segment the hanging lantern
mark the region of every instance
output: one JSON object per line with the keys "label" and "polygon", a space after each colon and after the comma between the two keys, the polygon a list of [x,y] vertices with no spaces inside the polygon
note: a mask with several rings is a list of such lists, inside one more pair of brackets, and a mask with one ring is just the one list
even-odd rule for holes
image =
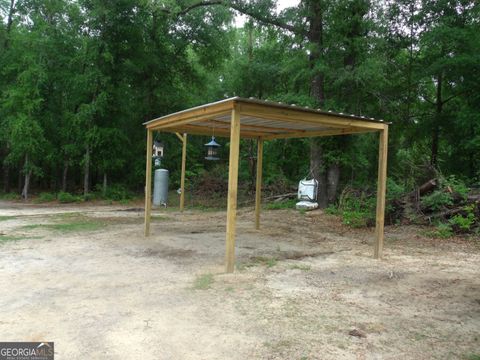
{"label": "hanging lantern", "polygon": [[218,150],[221,145],[216,142],[214,136],[212,136],[212,138],[210,142],[204,145],[207,147],[207,156],[204,158],[207,160],[214,161],[219,160],[218,154]]}

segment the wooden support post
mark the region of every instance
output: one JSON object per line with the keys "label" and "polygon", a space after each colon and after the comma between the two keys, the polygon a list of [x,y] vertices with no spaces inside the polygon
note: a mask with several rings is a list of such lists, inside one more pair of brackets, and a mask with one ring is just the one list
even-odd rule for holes
{"label": "wooden support post", "polygon": [[263,159],[263,139],[258,137],[257,146],[257,157],[256,180],[256,186],[255,209],[255,228],[258,230],[260,227],[260,221],[261,203],[262,181]]}
{"label": "wooden support post", "polygon": [[151,204],[152,200],[151,198],[152,176],[152,130],[147,129],[147,134],[146,157],[146,172],[145,195],[145,224],[144,233],[145,237],[149,236],[150,232],[151,208]]}
{"label": "wooden support post", "polygon": [[230,142],[229,167],[228,193],[227,210],[226,242],[226,272],[230,273],[234,271],[235,259],[235,241],[236,219],[237,197],[238,178],[239,158],[240,136],[240,113],[234,108],[232,111],[231,119]]}
{"label": "wooden support post", "polygon": [[375,238],[374,255],[374,259],[381,259],[383,255],[384,231],[385,200],[386,194],[387,164],[388,134],[388,127],[386,124],[384,130],[380,131],[379,142],[378,176],[377,191],[376,220]]}
{"label": "wooden support post", "polygon": [[184,211],[185,193],[185,179],[186,163],[187,141],[187,134],[185,133],[183,134],[182,143],[182,155],[181,176],[181,184],[180,205],[180,211],[182,212]]}

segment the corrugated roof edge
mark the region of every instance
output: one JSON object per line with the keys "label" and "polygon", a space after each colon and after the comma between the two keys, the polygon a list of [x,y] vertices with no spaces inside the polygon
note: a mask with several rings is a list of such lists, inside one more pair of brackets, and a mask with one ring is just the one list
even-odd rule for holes
{"label": "corrugated roof edge", "polygon": [[229,98],[210,103],[205,104],[165,115],[148,121],[142,124],[145,125],[171,116],[180,114],[218,104],[231,101],[249,103],[272,106],[279,108],[289,109],[306,112],[326,115],[336,117],[356,119],[366,121],[385,124],[390,126],[391,122],[386,122],[386,121],[363,116],[356,115],[352,114],[347,114],[339,113],[331,111],[327,111],[319,109],[313,109],[306,107],[297,106],[294,104],[284,104],[284,103],[266,100],[262,100],[253,98],[233,97]]}

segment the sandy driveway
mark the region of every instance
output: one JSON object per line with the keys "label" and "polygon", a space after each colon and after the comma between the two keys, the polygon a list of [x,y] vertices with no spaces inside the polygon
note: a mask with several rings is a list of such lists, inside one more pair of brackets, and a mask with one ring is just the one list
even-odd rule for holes
{"label": "sandy driveway", "polygon": [[[262,231],[253,230],[253,212],[243,209],[238,216],[237,271],[233,274],[223,274],[225,214],[220,212],[164,211],[153,220],[151,237],[145,240],[142,235],[142,213],[119,207],[59,207],[23,206],[0,202],[0,332],[2,341],[44,340],[55,341],[56,359],[460,359],[467,359],[480,351],[480,251],[473,241],[430,240],[418,234],[422,229],[410,227],[387,227],[385,260],[372,260],[372,231],[346,229],[333,217],[316,212],[305,215],[286,210],[265,212]],[[362,337],[349,335],[356,328]]]}

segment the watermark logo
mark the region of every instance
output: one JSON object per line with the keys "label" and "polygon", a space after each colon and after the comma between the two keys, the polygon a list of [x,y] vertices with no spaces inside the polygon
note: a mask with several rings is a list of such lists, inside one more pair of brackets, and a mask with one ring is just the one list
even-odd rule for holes
{"label": "watermark logo", "polygon": [[0,342],[0,360],[54,360],[54,342]]}

